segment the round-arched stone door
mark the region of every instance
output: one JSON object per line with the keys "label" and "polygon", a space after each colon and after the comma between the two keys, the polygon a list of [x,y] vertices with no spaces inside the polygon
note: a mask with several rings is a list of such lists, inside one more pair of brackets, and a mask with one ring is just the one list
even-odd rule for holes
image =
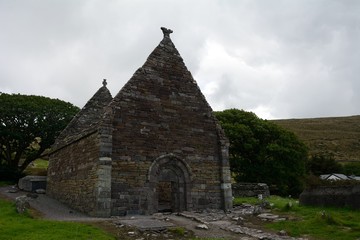
{"label": "round-arched stone door", "polygon": [[177,212],[189,210],[191,203],[191,174],[190,169],[186,162],[172,154],[164,155],[156,159],[151,165],[148,172],[148,181],[150,190],[148,202],[149,204],[148,209],[149,213],[162,212],[166,211],[173,212]]}

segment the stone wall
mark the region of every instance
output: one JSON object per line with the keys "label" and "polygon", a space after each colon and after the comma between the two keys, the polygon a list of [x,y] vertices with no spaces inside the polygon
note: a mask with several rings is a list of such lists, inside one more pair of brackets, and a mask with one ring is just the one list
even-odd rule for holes
{"label": "stone wall", "polygon": [[95,216],[106,217],[110,217],[111,189],[111,171],[112,133],[111,119],[103,120],[105,108],[113,98],[106,86],[106,80],[104,79],[103,84],[62,132],[56,140],[52,148],[49,159],[48,178],[48,193],[53,197],[81,211]]}
{"label": "stone wall", "polygon": [[[168,35],[173,31],[163,28],[164,38],[150,55],[143,66],[139,68],[112,101],[104,79],[103,85],[71,122],[54,144],[50,159],[48,174],[48,194],[83,212],[98,216],[133,214],[149,214],[160,210],[159,201],[166,200],[172,211],[197,210],[209,208],[224,209],[232,209],[231,178],[228,157],[229,143],[225,136],[210,107],[191,74],[187,69],[179,53]],[[160,192],[164,185],[172,192],[165,198]]]}
{"label": "stone wall", "polygon": [[300,196],[300,204],[304,205],[319,206],[345,207],[350,207],[356,209],[360,209],[360,184],[353,186],[335,186],[319,187],[311,189],[304,190],[304,191]]}
{"label": "stone wall", "polygon": [[97,132],[94,133],[75,142],[52,153],[48,170],[47,194],[52,197],[82,212],[88,213],[91,215],[97,215],[93,212],[97,210],[96,194],[96,187],[98,180],[98,167],[97,163],[99,158],[99,142]]}
{"label": "stone wall", "polygon": [[[169,37],[165,36],[159,45],[150,55],[145,63],[133,76],[114,99],[110,105],[114,109],[113,124],[112,181],[112,215],[121,215],[129,212],[144,213],[157,212],[157,184],[163,176],[162,171],[172,171],[178,178],[170,180],[177,185],[179,199],[178,208],[184,210],[190,210],[210,208],[229,208],[231,204],[231,193],[230,174],[227,151],[228,143],[218,126],[211,109]],[[159,170],[152,171],[153,167]]]}
{"label": "stone wall", "polygon": [[234,197],[257,197],[261,194],[263,197],[267,197],[270,196],[270,193],[268,185],[264,183],[236,183],[232,184],[232,192]]}
{"label": "stone wall", "polygon": [[26,191],[33,192],[34,192],[39,189],[46,189],[46,176],[34,176],[28,175],[30,176],[26,176],[20,179],[19,178],[18,185],[19,189]]}

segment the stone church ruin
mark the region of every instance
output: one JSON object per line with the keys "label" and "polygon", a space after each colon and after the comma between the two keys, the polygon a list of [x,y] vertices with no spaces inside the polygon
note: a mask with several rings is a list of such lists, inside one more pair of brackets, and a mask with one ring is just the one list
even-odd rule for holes
{"label": "stone church ruin", "polygon": [[48,173],[47,194],[76,209],[93,216],[104,217],[132,214],[150,214],[161,211],[170,211],[199,210],[210,208],[226,210],[232,208],[231,178],[228,157],[228,142],[210,107],[191,74],[187,69],[182,58],[170,38],[171,29],[162,28],[164,36],[160,43],[149,56],[143,66],[139,68],[113,99],[104,80],[103,85],[86,104],[60,135],[53,146],[49,162]]}

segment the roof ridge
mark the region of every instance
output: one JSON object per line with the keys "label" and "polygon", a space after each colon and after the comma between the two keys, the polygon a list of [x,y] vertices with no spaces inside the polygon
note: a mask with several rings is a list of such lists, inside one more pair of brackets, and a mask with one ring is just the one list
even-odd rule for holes
{"label": "roof ridge", "polygon": [[106,79],[103,79],[102,85],[95,93],[87,102],[81,110],[77,113],[64,130],[60,133],[52,147],[53,151],[76,140],[87,134],[91,131],[95,130],[98,128],[104,112],[104,108],[110,103],[113,98],[110,92],[106,86],[107,84]]}

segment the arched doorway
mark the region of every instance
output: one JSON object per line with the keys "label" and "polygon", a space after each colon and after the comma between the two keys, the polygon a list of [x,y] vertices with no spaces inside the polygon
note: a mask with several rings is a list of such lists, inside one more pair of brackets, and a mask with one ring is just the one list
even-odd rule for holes
{"label": "arched doorway", "polygon": [[157,158],[152,164],[149,169],[148,179],[150,188],[149,212],[163,212],[167,211],[172,212],[178,212],[188,210],[191,201],[190,194],[190,188],[191,178],[190,169],[186,162],[172,154],[168,154]]}

